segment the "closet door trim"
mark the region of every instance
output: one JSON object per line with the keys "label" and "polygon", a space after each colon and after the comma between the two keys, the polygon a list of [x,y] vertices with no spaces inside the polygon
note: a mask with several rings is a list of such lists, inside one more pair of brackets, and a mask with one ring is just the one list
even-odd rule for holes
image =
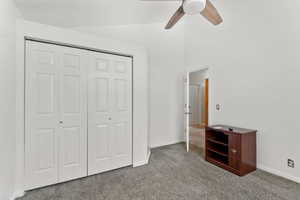
{"label": "closet door trim", "polygon": [[104,54],[115,55],[125,57],[129,57],[133,58],[133,55],[110,51],[99,49],[92,48],[84,46],[71,44],[67,43],[65,43],[54,41],[49,40],[41,39],[30,37],[26,36],[28,37],[25,37],[25,41],[30,41],[49,44],[60,46],[61,46],[78,49],[85,50],[93,52],[103,53]]}

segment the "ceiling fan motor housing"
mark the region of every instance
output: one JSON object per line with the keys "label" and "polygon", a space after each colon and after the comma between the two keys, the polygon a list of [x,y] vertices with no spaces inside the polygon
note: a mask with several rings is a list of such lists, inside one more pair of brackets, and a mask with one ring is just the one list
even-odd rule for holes
{"label": "ceiling fan motor housing", "polygon": [[183,4],[183,8],[185,13],[191,15],[195,14],[199,14],[202,10],[203,11],[206,5],[206,0],[185,0]]}

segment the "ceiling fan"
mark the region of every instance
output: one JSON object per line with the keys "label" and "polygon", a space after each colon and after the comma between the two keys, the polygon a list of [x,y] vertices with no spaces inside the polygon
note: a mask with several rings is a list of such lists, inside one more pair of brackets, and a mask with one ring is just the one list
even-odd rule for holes
{"label": "ceiling fan", "polygon": [[[171,18],[165,28],[166,29],[170,29],[186,14],[191,15],[200,14],[213,24],[217,25],[223,22],[223,20],[217,10],[211,2],[210,0],[182,0],[182,4]],[[164,1],[171,1],[169,0],[161,0]]]}

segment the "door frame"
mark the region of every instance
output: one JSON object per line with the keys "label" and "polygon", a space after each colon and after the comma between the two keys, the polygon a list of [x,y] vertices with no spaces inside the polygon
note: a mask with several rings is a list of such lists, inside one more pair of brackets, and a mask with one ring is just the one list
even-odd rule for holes
{"label": "door frame", "polygon": [[192,70],[188,70],[187,72],[189,75],[194,72],[202,71],[203,70],[207,70],[208,74],[208,78],[207,78],[209,83],[208,88],[208,100],[207,105],[208,103],[207,107],[208,109],[207,116],[208,114],[207,121],[209,126],[212,122],[212,107],[213,109],[212,104],[213,106],[212,101],[212,89],[211,84],[212,86],[212,80],[213,80],[212,78],[211,67],[192,67]]}
{"label": "door frame", "polygon": [[[73,46],[95,50],[106,53],[110,52],[119,55],[132,56],[133,80],[133,111],[132,115],[133,119],[133,156],[132,154],[133,167],[137,167],[148,163],[150,153],[148,135],[149,130],[148,123],[149,113],[148,100],[148,71],[147,52],[145,48],[132,44],[116,40],[99,37],[66,29],[49,26],[17,19],[16,46],[16,124],[16,173],[15,180],[14,197],[19,197],[24,195],[25,189],[24,179],[25,143],[25,74],[25,40],[29,38],[39,41],[44,41]],[[134,66],[140,66],[137,68]]]}
{"label": "door frame", "polygon": [[205,126],[207,126],[209,125],[209,104],[210,106],[209,101],[209,92],[210,94],[209,90],[210,86],[209,88],[209,79],[210,81],[209,77],[205,79],[204,82],[205,83],[204,86],[204,97],[203,95],[204,103],[204,107],[205,111],[204,116],[204,121],[203,119]]}
{"label": "door frame", "polygon": [[[203,70],[207,70],[208,76],[209,77],[206,77],[204,81],[209,80],[208,91],[208,98],[207,105],[206,104],[205,107],[207,106],[207,110],[208,108],[207,115],[207,122],[209,126],[211,122],[212,123],[211,113],[212,109],[212,100],[211,95],[212,97],[211,79],[212,81],[211,72],[211,68],[209,67],[193,67],[193,70],[188,70],[187,72],[190,78],[191,73],[196,72],[202,71]],[[186,141],[190,142],[190,141],[188,138]],[[191,146],[188,143],[187,147]],[[189,86],[188,88],[190,88]],[[188,135],[190,135],[189,133]],[[189,152],[189,149],[188,150]]]}
{"label": "door frame", "polygon": [[189,103],[190,93],[190,84],[189,77],[190,73],[188,72],[187,71],[184,75],[184,96],[183,94],[184,102],[183,111],[184,111],[183,115],[184,119],[183,123],[184,125],[184,131],[185,137],[186,151],[189,152],[190,148],[190,107]]}

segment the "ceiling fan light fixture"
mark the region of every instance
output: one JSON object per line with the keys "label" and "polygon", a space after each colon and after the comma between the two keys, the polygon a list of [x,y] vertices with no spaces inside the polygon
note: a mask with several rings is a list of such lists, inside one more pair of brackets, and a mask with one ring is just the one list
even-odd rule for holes
{"label": "ceiling fan light fixture", "polygon": [[185,0],[183,4],[183,8],[185,13],[191,15],[195,14],[199,14],[202,10],[203,11],[206,5],[206,0]]}

